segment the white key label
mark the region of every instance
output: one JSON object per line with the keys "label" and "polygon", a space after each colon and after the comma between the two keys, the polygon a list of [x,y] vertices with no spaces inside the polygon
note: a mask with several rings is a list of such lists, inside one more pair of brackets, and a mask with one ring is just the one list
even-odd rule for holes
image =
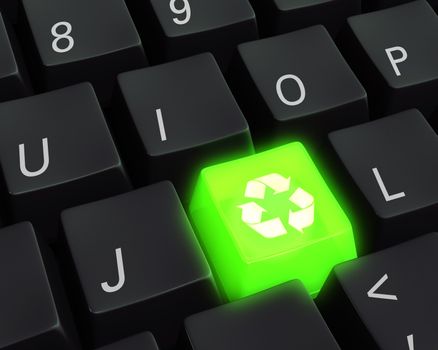
{"label": "white key label", "polygon": [[101,286],[103,290],[107,293],[113,293],[119,291],[123,286],[125,282],[125,274],[124,270],[122,252],[121,248],[118,248],[114,251],[116,252],[116,256],[118,275],[119,280],[118,281],[116,285],[112,286],[109,285],[108,282],[101,283]]}
{"label": "white key label", "polygon": [[414,340],[413,336],[414,338],[413,334],[412,334],[408,336],[407,339],[408,344],[409,348],[409,350],[415,350],[414,347]]}
{"label": "white key label", "polygon": [[[276,86],[276,91],[278,96],[282,103],[283,103],[288,106],[295,106],[299,105],[304,101],[306,96],[306,92],[305,87],[302,80],[297,76],[292,74],[286,74],[278,79]],[[300,92],[300,96],[297,100],[293,101],[288,100],[284,95],[283,92],[282,87],[283,83],[287,80],[293,80],[298,85]]]}
{"label": "white key label", "polygon": [[397,301],[398,299],[396,295],[377,293],[376,292],[388,279],[389,278],[387,274],[385,274],[367,293],[368,297],[370,298],[388,300]]}
{"label": "white key label", "polygon": [[[60,53],[65,53],[69,51],[73,48],[74,44],[74,39],[70,35],[72,31],[72,26],[69,22],[63,21],[64,22],[59,22],[52,26],[51,31],[52,34],[55,38],[52,43],[52,48],[55,52]],[[65,48],[61,48],[59,45],[61,40],[68,43]],[[59,32],[63,29],[59,29],[63,27],[64,28],[64,32]]]}
{"label": "white key label", "polygon": [[394,194],[390,195],[387,190],[387,189],[377,168],[372,169],[381,191],[386,201],[388,202],[406,197],[406,196],[405,192],[401,192]]}
{"label": "white key label", "polygon": [[[170,0],[170,4],[169,5],[172,12],[177,15],[185,15],[185,17],[183,18],[174,17],[173,20],[177,25],[182,25],[186,24],[190,21],[191,17],[191,9],[190,4],[188,0]],[[181,3],[182,3],[183,7],[179,8],[176,7],[176,3],[177,1]]]}
{"label": "white key label", "polygon": [[47,137],[42,139],[43,153],[43,163],[42,167],[38,170],[36,171],[29,171],[26,166],[25,153],[25,145],[20,143],[19,148],[19,159],[20,169],[23,175],[27,177],[36,177],[43,174],[48,168],[49,164],[49,154],[48,141]]}
{"label": "white key label", "polygon": [[[395,72],[397,77],[401,76],[401,73],[399,68],[398,65],[399,64],[407,60],[408,56],[407,52],[403,47],[398,46],[385,49],[385,51]],[[393,52],[397,52],[402,55],[398,58],[394,58]]]}
{"label": "white key label", "polygon": [[167,137],[163,118],[161,109],[157,109],[156,112],[157,119],[160,135],[161,140],[162,142],[167,141]]}

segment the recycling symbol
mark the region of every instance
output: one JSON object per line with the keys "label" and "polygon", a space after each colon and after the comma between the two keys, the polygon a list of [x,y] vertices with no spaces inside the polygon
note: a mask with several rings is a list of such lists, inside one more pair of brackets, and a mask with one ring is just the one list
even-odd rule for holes
{"label": "recycling symbol", "polygon": [[[278,217],[263,221],[263,215],[267,210],[254,201],[250,201],[242,205],[237,206],[242,209],[242,221],[265,238],[275,238],[287,234],[288,232],[283,221]],[[304,229],[312,225],[314,221],[314,197],[310,194],[301,188],[297,188],[291,195],[287,204],[288,210],[288,220],[287,224],[301,233],[304,233]],[[273,189],[273,196],[290,191],[291,183],[291,178],[286,178],[281,175],[276,173],[272,173],[249,181],[246,186],[245,193],[246,198],[262,200],[265,199],[267,188]],[[293,211],[290,207],[290,203],[294,204],[300,209]]]}

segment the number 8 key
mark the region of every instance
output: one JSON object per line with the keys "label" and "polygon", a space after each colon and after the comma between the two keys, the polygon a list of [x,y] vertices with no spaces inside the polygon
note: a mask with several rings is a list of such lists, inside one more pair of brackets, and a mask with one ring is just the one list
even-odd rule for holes
{"label": "number 8 key", "polygon": [[147,61],[140,38],[123,0],[43,0],[39,1],[23,0],[23,20],[28,23],[22,23],[21,27],[27,28],[26,39],[31,42],[27,46],[34,49],[33,56],[37,58],[33,64],[32,71],[35,75],[40,90],[50,90],[85,81],[92,83],[101,102],[104,106],[108,104],[112,94],[116,76],[122,72],[142,67],[147,65]]}

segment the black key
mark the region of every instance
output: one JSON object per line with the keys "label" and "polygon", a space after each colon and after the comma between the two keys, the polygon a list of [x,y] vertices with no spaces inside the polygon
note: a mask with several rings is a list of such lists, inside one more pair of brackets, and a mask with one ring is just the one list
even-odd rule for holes
{"label": "black key", "polygon": [[411,108],[417,108],[428,118],[438,107],[438,102],[435,93],[438,88],[438,67],[436,63],[438,59],[438,17],[426,0],[420,0],[399,6],[349,18],[349,36],[345,41],[347,57],[360,78],[369,94],[370,106],[373,116],[381,116]]}
{"label": "black key", "polygon": [[345,185],[353,179],[352,202],[360,204],[357,212],[362,216],[363,222],[360,226],[365,234],[364,243],[370,243],[375,248],[379,248],[400,242],[409,238],[438,229],[437,211],[438,207],[438,137],[418,110],[410,110],[358,126],[335,132],[329,135],[331,142],[343,166],[347,170],[350,180],[344,182]]}
{"label": "black key", "polygon": [[436,330],[436,316],[438,312],[438,305],[435,296],[438,292],[438,280],[434,278],[438,259],[438,233],[432,233],[377,253],[344,263],[335,267],[318,297],[318,305],[333,332],[343,349],[417,350],[426,349],[436,349],[438,342],[438,336]]}
{"label": "black key", "polygon": [[77,349],[78,342],[65,296],[61,295],[60,285],[54,285],[53,275],[47,274],[52,270],[47,270],[32,226],[28,223],[20,223],[0,230],[0,273],[2,280],[0,287],[0,349],[11,350],[51,349],[67,349],[72,350]]}
{"label": "black key", "polygon": [[97,350],[159,350],[155,340],[152,334],[148,332],[144,332],[119,341],[109,345],[100,348]]}
{"label": "black key", "polygon": [[258,16],[260,30],[263,35],[267,36],[285,33],[315,25],[320,24],[324,25],[333,36],[337,36],[342,28],[345,26],[347,17],[361,13],[361,0],[260,0],[250,0]]}
{"label": "black key", "polygon": [[208,163],[246,155],[254,152],[248,126],[221,73],[211,54],[203,54],[197,56],[166,64],[126,73],[119,76],[119,82],[121,93],[119,97],[119,111],[114,120],[115,124],[114,129],[120,132],[121,144],[126,145],[125,153],[134,178],[139,185],[165,179],[172,180],[182,194],[191,193],[190,186],[200,170]]}
{"label": "black key", "polygon": [[18,16],[18,12],[19,0],[2,0],[0,3],[0,11],[2,15],[7,17],[12,23],[16,23]]}
{"label": "black key", "polygon": [[278,349],[323,350],[334,350],[339,348],[328,328],[301,282],[293,281],[226,305],[221,306],[189,317],[185,323],[186,335],[185,344],[187,349],[200,350],[235,350],[250,349],[255,350]]}
{"label": "black key", "polygon": [[265,136],[268,131],[278,135],[285,135],[290,139],[298,134],[307,133],[322,135],[325,139],[327,130],[333,130],[363,122],[368,120],[366,92],[346,63],[327,32],[321,25],[299,31],[270,38],[239,45],[239,62],[236,63],[231,77],[235,92],[253,130]]}
{"label": "black key", "polygon": [[130,189],[128,181],[96,97],[90,84],[85,83],[79,85],[35,96],[0,104],[0,163],[5,183],[10,212],[13,221],[31,220],[38,227],[38,231],[51,240],[55,239],[59,213],[62,209],[122,192]]}
{"label": "black key", "polygon": [[39,1],[29,0],[23,0],[25,19],[30,30],[27,34],[31,42],[37,48],[34,57],[37,62],[35,69],[42,89],[58,88],[85,81],[90,81],[95,88],[101,102],[105,105],[109,102],[116,79],[116,75],[121,72],[141,67],[147,64],[141,41],[125,4],[123,0],[43,0]]}
{"label": "black key", "polygon": [[163,182],[119,196],[67,210],[62,215],[62,222],[68,246],[85,300],[82,306],[84,324],[88,330],[92,332],[91,337],[96,345],[101,345],[144,330],[151,330],[161,345],[167,348],[175,342],[182,320],[189,315],[216,304],[217,295],[211,272],[174,189],[170,183]]}
{"label": "black key", "polygon": [[[138,14],[137,24],[143,25],[144,41],[153,43],[150,51],[156,61],[169,61],[205,52],[212,52],[221,67],[225,69],[228,65],[236,46],[240,43],[257,39],[258,35],[255,13],[247,0],[171,0],[167,1],[157,0],[142,1],[132,0],[133,6],[141,6],[134,12]],[[149,20],[144,20],[144,14],[149,14]]]}
{"label": "black key", "polygon": [[[363,7],[365,11],[373,11],[386,8],[395,6],[410,2],[411,0],[368,0],[363,2]],[[435,10],[438,9],[438,1],[436,0],[427,0],[430,4]]]}
{"label": "black key", "polygon": [[0,101],[8,100],[26,96],[32,93],[30,83],[26,69],[22,61],[21,53],[18,47],[18,44],[15,37],[12,32],[8,33],[8,28],[11,32],[13,27],[6,27],[2,14],[0,14]]}

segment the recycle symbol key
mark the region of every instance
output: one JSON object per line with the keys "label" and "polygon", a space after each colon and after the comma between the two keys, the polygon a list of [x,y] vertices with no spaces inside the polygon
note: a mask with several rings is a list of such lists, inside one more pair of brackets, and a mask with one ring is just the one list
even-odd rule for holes
{"label": "recycle symbol key", "polygon": [[[254,201],[251,201],[238,206],[242,211],[241,220],[265,238],[275,238],[289,233],[284,222],[278,217],[263,221],[263,215],[267,210]],[[304,234],[304,229],[310,226],[314,223],[314,197],[310,194],[301,188],[297,188],[291,195],[288,202],[284,205],[288,207],[288,220],[287,225]],[[286,178],[276,173],[272,173],[265,176],[252,180],[248,181],[245,191],[245,198],[263,200],[264,201],[268,187],[273,191],[273,196],[290,191],[291,183],[291,178]],[[300,209],[293,211],[290,207],[290,203],[294,204]]]}

